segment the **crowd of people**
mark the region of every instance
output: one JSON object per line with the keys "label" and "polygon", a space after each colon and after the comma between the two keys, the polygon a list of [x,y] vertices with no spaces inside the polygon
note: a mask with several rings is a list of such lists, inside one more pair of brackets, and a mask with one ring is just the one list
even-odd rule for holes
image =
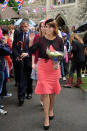
{"label": "crowd of people", "polygon": [[[74,25],[72,28],[71,32],[69,32],[69,28],[65,25],[62,27],[58,27],[56,21],[53,19],[48,19],[41,21],[39,25],[36,29],[32,31],[29,27],[29,23],[27,19],[23,19],[19,27],[14,28],[14,26],[9,24],[8,28],[0,28],[0,114],[7,114],[7,111],[3,110],[4,106],[2,104],[2,98],[5,97],[10,97],[13,95],[10,93],[8,93],[7,87],[7,83],[11,77],[15,77],[15,86],[17,86],[17,90],[18,102],[19,106],[23,106],[25,98],[28,100],[32,99],[33,89],[33,85],[32,87],[33,79],[35,83],[36,82],[35,94],[39,94],[40,96],[40,102],[43,107],[44,113],[44,126],[43,126],[45,130],[48,130],[50,126],[50,120],[54,120],[54,108],[53,110],[55,100],[55,96],[60,93],[61,89],[60,82],[59,80],[61,79],[67,83],[63,85],[66,88],[72,88],[73,86],[73,75],[76,70],[77,77],[77,81],[74,86],[78,88],[79,88],[82,83],[81,77],[83,77],[87,76],[87,32],[84,36],[82,40],[75,31]],[[58,68],[56,68],[55,70],[53,61],[47,54],[47,48],[64,53],[64,57],[59,61],[57,62]],[[68,75],[69,73],[69,77],[67,77]],[[14,72],[13,74],[11,73]]]}

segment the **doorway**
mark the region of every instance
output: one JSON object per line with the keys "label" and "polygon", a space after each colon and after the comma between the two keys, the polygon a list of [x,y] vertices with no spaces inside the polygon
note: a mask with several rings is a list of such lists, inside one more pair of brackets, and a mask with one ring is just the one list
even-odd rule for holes
{"label": "doorway", "polygon": [[56,18],[57,23],[58,27],[62,27],[66,25],[65,21],[64,20],[61,16],[62,15],[58,15]]}

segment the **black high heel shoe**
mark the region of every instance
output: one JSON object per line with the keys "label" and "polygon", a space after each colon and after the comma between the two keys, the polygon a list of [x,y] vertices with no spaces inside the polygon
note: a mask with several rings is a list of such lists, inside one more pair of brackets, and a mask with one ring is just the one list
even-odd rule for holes
{"label": "black high heel shoe", "polygon": [[54,116],[49,116],[49,120],[53,120],[54,118]]}
{"label": "black high heel shoe", "polygon": [[50,126],[43,126],[44,130],[49,130]]}

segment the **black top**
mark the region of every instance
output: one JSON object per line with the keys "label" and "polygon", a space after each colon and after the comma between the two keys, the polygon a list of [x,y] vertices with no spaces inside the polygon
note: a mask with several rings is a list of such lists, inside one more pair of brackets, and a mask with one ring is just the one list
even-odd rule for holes
{"label": "black top", "polygon": [[29,48],[29,52],[34,53],[35,53],[38,48],[39,50],[39,58],[49,59],[48,54],[47,56],[46,51],[47,47],[48,47],[48,49],[51,44],[55,50],[58,51],[62,51],[63,53],[64,49],[64,45],[62,39],[58,36],[53,40],[49,40],[46,38],[44,37],[46,36],[41,36],[43,37],[38,38],[35,42],[33,46]]}
{"label": "black top", "polygon": [[73,60],[76,61],[81,62],[85,60],[84,49],[84,45],[79,43],[79,42],[75,40],[73,41],[72,42],[72,48],[71,52],[73,53]]}
{"label": "black top", "polygon": [[84,44],[86,44],[87,46],[87,34],[86,32],[83,38]]}

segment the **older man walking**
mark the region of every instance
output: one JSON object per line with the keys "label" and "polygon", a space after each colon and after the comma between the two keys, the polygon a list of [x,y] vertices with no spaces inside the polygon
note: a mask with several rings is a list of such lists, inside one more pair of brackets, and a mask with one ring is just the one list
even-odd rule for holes
{"label": "older man walking", "polygon": [[25,98],[30,99],[32,98],[32,79],[30,77],[32,69],[32,56],[29,51],[29,35],[30,33],[28,20],[24,19],[23,19],[21,23],[21,27],[20,29],[15,31],[14,35],[13,48],[13,58],[14,56],[16,63],[17,61],[17,71],[18,77],[17,75],[18,81],[17,79],[18,83],[18,97],[20,107],[22,104],[23,106],[25,96],[25,92],[27,92],[27,97]]}

